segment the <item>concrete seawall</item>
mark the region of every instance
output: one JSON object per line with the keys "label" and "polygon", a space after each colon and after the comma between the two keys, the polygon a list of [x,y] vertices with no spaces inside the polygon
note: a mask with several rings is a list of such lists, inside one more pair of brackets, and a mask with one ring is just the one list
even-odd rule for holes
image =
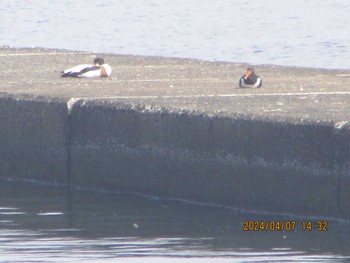
{"label": "concrete seawall", "polygon": [[[151,58],[105,55],[105,59],[111,62],[115,78],[99,80],[60,79],[58,72],[67,61],[85,63],[84,59],[93,55],[84,53],[47,50],[21,50],[3,49],[0,53],[5,60],[0,99],[0,176],[24,180],[33,180],[121,191],[133,191],[160,196],[221,204],[259,210],[350,219],[350,172],[349,79],[344,71],[335,71],[261,66],[260,71],[267,80],[262,90],[232,88],[237,79],[230,74],[239,75],[247,65],[160,58]],[[28,72],[20,77],[13,77],[15,60],[20,59],[33,64],[30,59],[41,55],[46,57],[44,65],[52,67],[45,76],[39,74],[45,69],[41,64],[32,72]]]}
{"label": "concrete seawall", "polygon": [[335,129],[333,126],[304,124],[277,123],[269,121],[199,115],[184,113],[175,113],[159,110],[134,109],[128,105],[117,103],[104,103],[93,101],[78,103],[72,113],[72,171],[74,184],[92,187],[134,191],[165,196],[265,210],[324,215],[345,215],[348,211],[346,195],[345,182],[350,173],[348,159],[350,155],[348,144],[350,133]]}
{"label": "concrete seawall", "polygon": [[43,181],[56,182],[62,184],[67,183],[67,123],[67,110],[66,103],[58,100],[37,97],[33,98],[26,96],[7,96],[2,95],[0,98],[0,172],[1,176],[10,177],[16,179],[34,179]]}

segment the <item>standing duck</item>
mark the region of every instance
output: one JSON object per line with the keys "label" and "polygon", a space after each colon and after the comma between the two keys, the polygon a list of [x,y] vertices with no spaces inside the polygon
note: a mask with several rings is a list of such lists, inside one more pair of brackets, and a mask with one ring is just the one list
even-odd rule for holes
{"label": "standing duck", "polygon": [[65,70],[60,73],[62,73],[61,77],[75,77],[81,78],[102,77],[107,77],[111,75],[111,67],[107,64],[104,63],[104,59],[99,57],[94,59],[93,65],[86,64],[82,64]]}
{"label": "standing duck", "polygon": [[262,80],[259,76],[255,74],[254,68],[251,66],[249,66],[245,75],[244,75],[240,78],[239,85],[242,88],[253,87],[260,88],[262,85]]}

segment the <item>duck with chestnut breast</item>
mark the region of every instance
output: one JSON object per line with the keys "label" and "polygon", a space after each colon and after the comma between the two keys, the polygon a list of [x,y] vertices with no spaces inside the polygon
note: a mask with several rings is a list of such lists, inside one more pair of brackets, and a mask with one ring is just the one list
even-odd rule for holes
{"label": "duck with chestnut breast", "polygon": [[253,67],[251,66],[249,66],[245,75],[242,76],[239,81],[239,86],[242,88],[253,87],[260,88],[262,85],[262,80],[259,76],[255,74],[255,71]]}
{"label": "duck with chestnut breast", "polygon": [[111,67],[107,64],[105,64],[104,59],[99,57],[94,59],[93,65],[87,64],[82,64],[65,70],[61,72],[61,77],[67,77],[86,78],[103,77],[107,77],[111,75]]}

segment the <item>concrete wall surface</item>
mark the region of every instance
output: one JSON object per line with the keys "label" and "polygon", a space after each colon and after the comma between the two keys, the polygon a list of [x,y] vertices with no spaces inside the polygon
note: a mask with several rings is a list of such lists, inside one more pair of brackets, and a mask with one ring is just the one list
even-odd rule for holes
{"label": "concrete wall surface", "polygon": [[0,98],[0,175],[16,179],[48,181],[52,183],[67,183],[68,178],[67,161],[68,151],[67,133],[68,115],[66,102],[55,99],[39,98],[35,98],[28,96],[18,96],[2,95]]}
{"label": "concrete wall surface", "polygon": [[32,180],[121,191],[134,191],[147,194],[234,206],[245,208],[268,211],[350,218],[349,200],[350,172],[350,134],[348,126],[340,127],[321,124],[300,124],[259,120],[248,118],[233,118],[190,113],[186,112],[176,113],[161,109],[151,109],[113,101],[83,100],[77,101],[69,112],[65,101],[25,97],[1,96],[0,101],[0,170],[1,174],[15,179]]}
{"label": "concrete wall surface", "polygon": [[[34,48],[21,49],[0,47],[0,72],[0,176],[18,180],[31,180],[64,185],[80,186],[119,191],[134,191],[146,194],[233,206],[242,208],[276,212],[350,219],[350,106],[349,71],[345,69],[338,70],[260,65],[255,66],[257,74],[263,78],[263,88],[239,88],[238,83],[240,77],[246,72],[247,64],[223,62],[213,62],[190,59],[132,56]],[[79,64],[91,63],[96,56],[102,56],[113,69],[112,77],[104,78],[84,79],[78,78],[60,78],[60,71]]]}
{"label": "concrete wall surface", "polygon": [[147,109],[117,102],[115,101],[79,101],[74,107],[71,114],[72,134],[72,183],[76,185],[124,191],[134,191],[162,196],[222,204],[255,209],[314,215],[324,215],[338,217],[349,217],[348,207],[350,166],[349,161],[349,144],[350,134],[348,129],[336,129],[333,125],[317,124],[297,124],[240,118],[217,117],[198,114],[168,112],[164,109]]}

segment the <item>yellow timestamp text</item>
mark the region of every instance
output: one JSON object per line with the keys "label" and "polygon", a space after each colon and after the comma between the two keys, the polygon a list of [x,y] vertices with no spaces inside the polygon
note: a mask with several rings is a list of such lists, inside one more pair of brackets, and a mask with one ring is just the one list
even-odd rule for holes
{"label": "yellow timestamp text", "polygon": [[299,230],[306,231],[328,231],[328,227],[329,223],[326,221],[303,221],[299,222],[295,221],[243,221],[243,231],[295,231]]}

